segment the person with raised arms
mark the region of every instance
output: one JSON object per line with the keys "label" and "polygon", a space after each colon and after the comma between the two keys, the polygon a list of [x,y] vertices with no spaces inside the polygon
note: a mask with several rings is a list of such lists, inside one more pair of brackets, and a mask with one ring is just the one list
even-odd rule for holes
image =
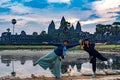
{"label": "person with raised arms", "polygon": [[56,78],[56,79],[60,79],[61,75],[60,76],[61,70],[61,60],[63,60],[66,56],[66,50],[70,48],[74,47],[81,44],[78,43],[74,44],[67,44],[70,42],[68,40],[64,40],[63,43],[57,43],[47,42],[43,42],[43,44],[56,46],[57,48],[54,49],[51,53],[47,54],[36,61],[34,65],[40,64],[39,65],[46,70],[47,68],[51,68],[50,69],[52,73]]}
{"label": "person with raised arms", "polygon": [[97,58],[103,61],[107,61],[108,66],[110,63],[111,65],[111,61],[110,60],[106,58],[95,49],[95,44],[93,43],[91,44],[89,40],[90,39],[83,39],[85,40],[80,40],[80,49],[82,49],[89,53],[90,62],[92,65],[93,74],[92,77],[95,78],[96,76],[96,58]]}

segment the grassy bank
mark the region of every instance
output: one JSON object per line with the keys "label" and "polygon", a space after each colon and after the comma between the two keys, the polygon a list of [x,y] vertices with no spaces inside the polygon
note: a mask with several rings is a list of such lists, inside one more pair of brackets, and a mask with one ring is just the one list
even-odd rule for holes
{"label": "grassy bank", "polygon": [[56,47],[52,46],[48,46],[42,45],[43,46],[39,45],[41,46],[35,45],[0,45],[0,49],[52,49]]}
{"label": "grassy bank", "polygon": [[120,45],[97,45],[96,48],[103,49],[120,49]]}
{"label": "grassy bank", "polygon": [[[41,45],[0,45],[0,49],[51,49],[55,48],[55,46]],[[96,45],[96,48],[99,49],[120,49],[120,45]],[[75,50],[79,49],[79,46],[72,48],[72,51],[74,49]]]}

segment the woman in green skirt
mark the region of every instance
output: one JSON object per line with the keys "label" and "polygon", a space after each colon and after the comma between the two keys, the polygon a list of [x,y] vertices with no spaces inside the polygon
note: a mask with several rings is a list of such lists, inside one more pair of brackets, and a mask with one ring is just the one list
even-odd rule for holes
{"label": "woman in green skirt", "polygon": [[38,64],[43,68],[46,70],[48,68],[50,68],[51,71],[54,76],[58,79],[62,76],[60,76],[61,68],[61,60],[65,58],[66,54],[66,50],[75,46],[79,45],[79,43],[73,44],[69,44],[71,45],[67,44],[70,43],[66,40],[64,40],[63,43],[55,43],[43,42],[43,44],[52,45],[58,47],[52,51],[54,52],[52,52],[42,57],[36,61],[34,65]]}

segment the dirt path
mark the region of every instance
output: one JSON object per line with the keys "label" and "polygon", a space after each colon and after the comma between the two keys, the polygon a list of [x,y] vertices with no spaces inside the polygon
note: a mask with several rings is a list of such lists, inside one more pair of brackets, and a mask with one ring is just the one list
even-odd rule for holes
{"label": "dirt path", "polygon": [[[90,77],[92,76],[76,76],[78,77],[75,76],[71,76],[63,77],[59,80],[120,80],[120,75],[107,75],[109,76],[105,75],[107,76],[98,76],[95,78]],[[55,78],[43,77],[38,77],[32,76],[32,78],[26,78],[22,79],[18,78],[10,79],[13,80],[57,80]]]}

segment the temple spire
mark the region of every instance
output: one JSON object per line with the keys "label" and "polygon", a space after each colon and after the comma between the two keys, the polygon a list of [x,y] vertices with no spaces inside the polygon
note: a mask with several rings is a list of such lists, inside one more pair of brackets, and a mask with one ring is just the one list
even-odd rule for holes
{"label": "temple spire", "polygon": [[48,34],[52,34],[55,29],[55,25],[53,19],[49,25],[48,30]]}
{"label": "temple spire", "polygon": [[64,17],[64,15],[61,20],[60,25],[64,24],[66,21]]}
{"label": "temple spire", "polygon": [[81,32],[82,30],[81,29],[81,25],[79,21],[78,21],[76,25],[76,30],[77,32]]}

